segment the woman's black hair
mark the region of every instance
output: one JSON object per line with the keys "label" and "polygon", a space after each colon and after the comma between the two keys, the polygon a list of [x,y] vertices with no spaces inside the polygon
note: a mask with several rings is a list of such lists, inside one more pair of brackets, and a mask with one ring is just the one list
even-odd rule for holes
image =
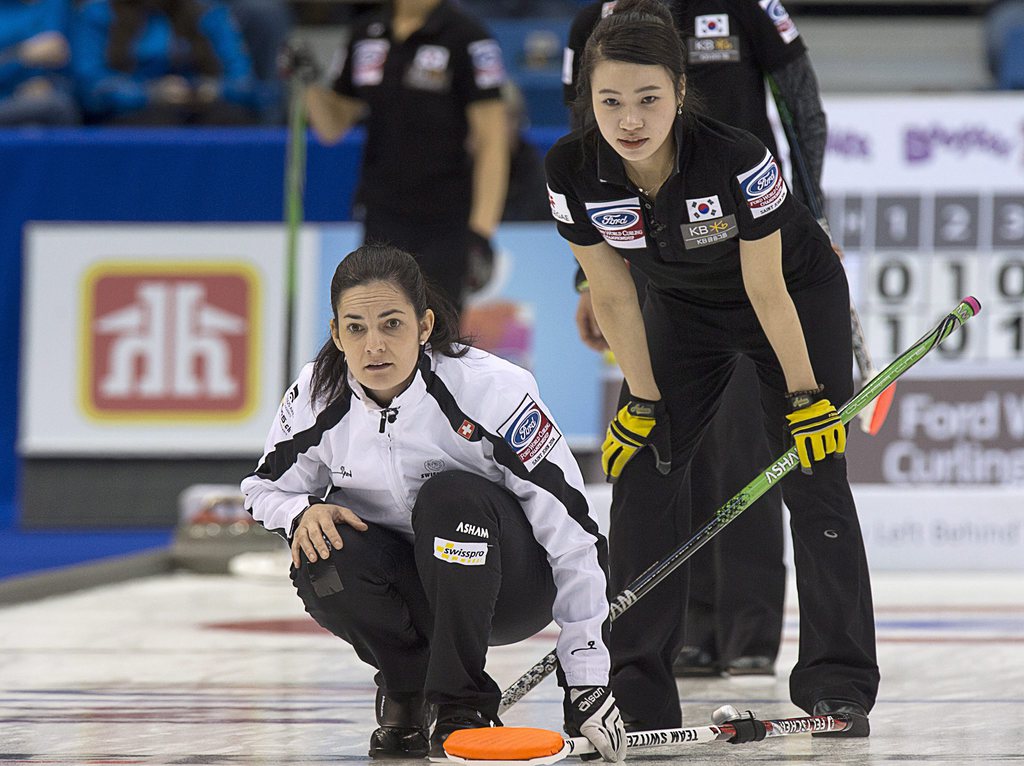
{"label": "woman's black hair", "polygon": [[[342,294],[350,288],[377,282],[387,283],[399,290],[412,304],[417,320],[422,320],[428,308],[434,312],[434,325],[427,342],[435,352],[451,357],[460,357],[468,352],[467,339],[461,335],[458,312],[448,299],[424,277],[415,259],[405,251],[388,244],[368,243],[351,252],[339,264],[331,281],[330,300],[335,325],[339,324],[338,307]],[[312,400],[330,404],[346,389],[347,367],[344,356],[329,338],[315,357],[311,385]]]}
{"label": "woman's black hair", "polygon": [[685,83],[685,54],[683,44],[669,8],[657,0],[618,0],[612,14],[604,18],[596,25],[585,46],[580,63],[576,97],[573,103],[574,124],[588,128],[594,125],[591,84],[594,69],[599,62],[609,60],[635,64],[663,66],[669,73],[677,94]]}
{"label": "woman's black hair", "polygon": [[130,73],[134,71],[136,66],[133,50],[136,39],[142,34],[148,15],[153,12],[161,12],[166,15],[172,26],[175,36],[188,42],[191,64],[199,74],[212,77],[221,76],[223,67],[210,39],[201,31],[200,24],[205,8],[194,0],[111,0],[112,17],[106,54],[107,61],[112,69]]}

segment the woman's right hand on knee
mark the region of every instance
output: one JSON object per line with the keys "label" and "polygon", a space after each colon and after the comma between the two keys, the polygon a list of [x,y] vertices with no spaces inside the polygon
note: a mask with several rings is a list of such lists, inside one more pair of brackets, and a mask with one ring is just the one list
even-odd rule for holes
{"label": "woman's right hand on knee", "polygon": [[320,503],[311,506],[303,512],[292,538],[291,553],[293,564],[297,570],[300,565],[300,550],[305,552],[307,559],[312,563],[321,558],[328,559],[332,548],[340,550],[343,546],[343,541],[337,529],[337,524],[345,524],[359,531],[365,531],[369,528],[352,510],[335,504]]}

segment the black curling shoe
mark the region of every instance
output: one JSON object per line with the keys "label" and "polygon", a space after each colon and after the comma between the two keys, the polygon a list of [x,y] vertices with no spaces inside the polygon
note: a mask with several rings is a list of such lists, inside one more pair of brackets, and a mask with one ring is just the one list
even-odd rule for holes
{"label": "black curling shoe", "polygon": [[869,717],[866,711],[860,704],[841,700],[820,700],[813,706],[812,715],[837,715],[841,714],[849,717],[851,721],[850,727],[842,731],[813,733],[812,736],[819,737],[867,738],[870,733]]}
{"label": "black curling shoe", "polygon": [[[439,705],[437,720],[430,742],[429,754],[431,758],[445,758],[444,743],[450,734],[460,729],[486,728],[492,726],[492,721],[484,714],[468,706],[456,704]],[[499,720],[496,725],[501,725]]]}
{"label": "black curling shoe", "polygon": [[368,754],[373,759],[400,759],[423,758],[429,753],[429,731],[434,707],[426,703],[424,696],[420,693],[398,696],[389,695],[378,689],[375,710],[379,727],[371,734]]}

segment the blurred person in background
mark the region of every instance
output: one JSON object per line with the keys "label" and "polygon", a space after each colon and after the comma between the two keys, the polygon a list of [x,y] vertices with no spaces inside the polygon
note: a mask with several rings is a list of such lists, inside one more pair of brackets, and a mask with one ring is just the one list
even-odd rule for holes
{"label": "blurred person in background", "polygon": [[[682,36],[686,52],[688,98],[695,97],[696,108],[713,118],[751,132],[775,155],[777,149],[766,106],[766,77],[773,77],[792,113],[813,188],[795,185],[797,196],[806,200],[808,193],[823,201],[820,185],[827,130],[817,82],[803,39],[779,0],[764,4],[753,0],[671,0],[667,5]],[[781,492],[776,486],[693,558],[684,644],[674,664],[676,676],[771,675],[779,651],[783,624],[786,570],[783,562],[784,536]],[[754,365],[742,358],[729,382],[722,404],[694,457],[689,486],[697,522],[702,523],[772,460],[764,430],[750,414],[759,397]],[[599,20],[613,13],[616,2],[594,2],[583,7],[573,20],[563,63],[563,99],[570,108],[576,100],[580,55]],[[582,340],[594,350],[605,351],[608,345],[597,324],[582,269],[577,271],[577,322]],[[642,300],[646,279],[637,269],[630,269]]]}
{"label": "blurred person in background", "polygon": [[542,156],[528,140],[526,134],[529,125],[524,98],[521,91],[511,80],[507,80],[501,90],[507,111],[507,124],[509,136],[510,162],[508,188],[502,217],[502,221],[547,221],[551,215],[547,199]]}
{"label": "blurred person in background", "polygon": [[[425,273],[460,311],[465,292],[481,288],[489,277],[493,256],[491,240],[500,221],[508,185],[509,147],[506,113],[500,90],[506,76],[499,46],[483,26],[452,0],[395,0],[354,25],[349,41],[339,51],[328,87],[312,84],[305,90],[310,122],[318,138],[327,145],[337,142],[360,120],[366,120],[366,141],[356,199],[356,215],[363,220],[365,241],[388,241],[414,255]],[[289,67],[300,68],[304,62],[292,61]]]}
{"label": "blurred person in background", "polygon": [[72,27],[72,68],[81,102],[89,121],[125,125],[244,125],[257,123],[264,99],[238,28],[226,7],[212,0],[89,0],[79,9]]}
{"label": "blurred person in background", "polygon": [[0,126],[31,125],[67,125],[79,122],[79,114],[71,90],[71,83],[67,73],[70,50],[66,35],[70,8],[69,0],[0,0]]}
{"label": "blurred person in background", "polygon": [[293,26],[293,15],[287,0],[224,0],[239,28],[251,59],[253,71],[264,90],[265,106],[262,110],[263,122],[278,125],[284,121],[285,107],[285,94],[278,70],[278,56],[286,44]]}

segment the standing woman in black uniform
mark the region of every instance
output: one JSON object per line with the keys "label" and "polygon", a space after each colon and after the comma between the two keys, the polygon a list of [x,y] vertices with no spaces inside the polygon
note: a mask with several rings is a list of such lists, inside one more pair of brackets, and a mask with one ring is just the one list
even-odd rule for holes
{"label": "standing woman in black uniform", "polygon": [[364,209],[365,241],[389,242],[415,255],[424,273],[460,308],[467,277],[470,252],[487,261],[492,255],[490,240],[500,220],[508,181],[509,153],[505,110],[500,91],[505,75],[500,49],[483,26],[451,0],[393,0],[353,28],[348,44],[341,50],[330,89],[314,84],[305,91],[311,124],[321,142],[334,144],[365,115],[367,134],[357,200]]}
{"label": "standing woman in black uniform", "polygon": [[[765,80],[772,77],[792,113],[812,188],[794,187],[798,198],[823,200],[820,184],[827,130],[815,75],[801,35],[779,0],[761,4],[754,0],[671,0],[668,4],[686,48],[687,88],[698,95],[704,114],[755,134],[775,156],[776,142],[767,114]],[[780,645],[784,614],[785,578],[782,497],[775,487],[692,560],[684,645],[673,666],[677,676],[710,675],[725,671],[732,675],[772,675]],[[755,370],[749,360],[741,360],[725,391],[723,405],[705,435],[689,476],[695,523],[701,523],[772,459],[763,429],[749,424],[751,408],[756,407],[758,386]],[[615,11],[615,1],[588,4],[577,13],[570,28],[563,69],[563,98],[569,107],[575,102],[580,59],[589,36],[599,21]],[[596,323],[586,282],[578,272],[576,282],[580,295],[576,318],[582,340],[597,351],[607,347]],[[640,270],[632,270],[640,296],[646,280]],[[736,440],[745,438],[749,447],[736,449]],[[753,580],[759,584],[753,591],[747,585]]]}
{"label": "standing woman in black uniform", "polygon": [[[751,134],[685,110],[684,52],[668,10],[652,0],[625,1],[589,37],[581,66],[581,103],[589,106],[586,126],[560,140],[548,154],[546,166],[553,215],[587,276],[598,322],[626,377],[630,398],[611,423],[602,451],[603,468],[614,485],[610,537],[612,592],[618,591],[689,536],[689,507],[677,494],[700,438],[714,415],[738,358],[750,358],[757,372],[765,427],[775,453],[795,438],[806,473],[792,474],[781,485],[791,515],[801,624],[799,659],[790,676],[792,702],[810,713],[848,712],[856,723],[844,736],[865,736],[879,681],[867,560],[844,463],[845,432],[832,401],[843,403],[853,392],[848,282],[826,234],[786,186],[772,153]],[[679,645],[684,573],[677,573],[623,615],[612,630],[613,687],[624,717],[642,729],[679,726],[680,708],[671,663]],[[626,260],[650,280],[642,314]]]}

